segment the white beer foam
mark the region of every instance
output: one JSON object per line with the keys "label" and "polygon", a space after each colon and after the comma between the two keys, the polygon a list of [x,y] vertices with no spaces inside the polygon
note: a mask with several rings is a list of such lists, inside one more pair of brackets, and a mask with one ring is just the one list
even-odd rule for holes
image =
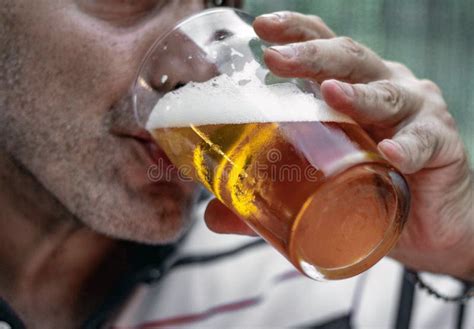
{"label": "white beer foam", "polygon": [[317,121],[328,122],[354,122],[351,118],[330,108],[322,101],[317,99],[311,94],[304,94],[298,87],[291,83],[281,83],[270,85],[266,85],[259,80],[254,71],[258,68],[255,63],[246,65],[243,71],[235,73],[231,76],[223,74],[205,82],[199,83],[192,82],[177,90],[168,93],[158,101],[153,110],[146,125],[147,130],[162,128],[183,127],[191,125],[227,124],[281,122],[313,122]]}

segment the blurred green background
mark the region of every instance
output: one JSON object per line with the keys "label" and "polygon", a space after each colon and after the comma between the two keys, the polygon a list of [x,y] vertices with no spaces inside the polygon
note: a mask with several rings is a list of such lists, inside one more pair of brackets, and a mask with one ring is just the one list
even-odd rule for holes
{"label": "blurred green background", "polygon": [[474,0],[360,0],[356,1],[344,0],[245,0],[245,9],[255,15],[280,10],[289,10],[318,15],[339,35],[349,36],[373,49],[384,58],[404,63],[419,77],[433,80],[441,87],[450,110],[458,123],[459,129],[470,153],[471,163],[474,163]]}

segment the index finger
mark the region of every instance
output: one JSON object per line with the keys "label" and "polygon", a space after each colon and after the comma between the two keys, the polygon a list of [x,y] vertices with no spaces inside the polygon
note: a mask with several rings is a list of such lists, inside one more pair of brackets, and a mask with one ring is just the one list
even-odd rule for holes
{"label": "index finger", "polygon": [[306,41],[316,39],[323,39],[335,37],[336,35],[323,21],[320,17],[312,15],[305,15],[300,13],[285,11],[282,11],[260,16],[255,19],[253,26],[258,36],[267,42],[280,44]]}
{"label": "index finger", "polygon": [[270,70],[275,74],[282,77],[292,77],[312,79],[321,82],[328,79],[335,79],[357,83],[362,83],[374,81],[382,79],[387,79],[391,77],[391,72],[384,63],[381,58],[370,49],[347,37],[340,37],[324,40],[313,40],[304,42],[294,43],[282,46],[273,46],[265,50],[264,57],[265,62]]}

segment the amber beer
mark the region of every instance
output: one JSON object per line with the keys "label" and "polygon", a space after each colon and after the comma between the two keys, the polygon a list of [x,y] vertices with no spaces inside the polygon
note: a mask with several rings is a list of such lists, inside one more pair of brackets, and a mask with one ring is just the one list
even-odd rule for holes
{"label": "amber beer", "polygon": [[[186,168],[189,176],[200,182],[221,201],[236,213],[267,241],[275,247],[303,272],[313,278],[343,278],[360,273],[384,256],[397,240],[405,216],[406,206],[399,198],[399,188],[405,188],[403,179],[378,155],[375,144],[358,125],[348,118],[329,112],[314,112],[314,107],[322,105],[310,99],[299,103],[300,109],[295,119],[287,120],[287,108],[277,108],[285,102],[279,89],[263,98],[272,105],[264,113],[271,113],[251,122],[241,122],[248,118],[255,118],[255,111],[260,110],[250,105],[240,109],[238,117],[231,114],[241,106],[246,106],[245,101],[233,102],[228,97],[219,101],[220,94],[201,86],[191,86],[167,98],[154,109],[161,112],[156,121],[151,117],[147,127],[173,163],[179,168]],[[211,94],[208,102],[198,99],[191,88],[205,89]],[[281,101],[275,103],[269,99],[274,95]],[[197,117],[195,112],[200,110],[201,115]],[[306,116],[304,107],[308,107]]]}

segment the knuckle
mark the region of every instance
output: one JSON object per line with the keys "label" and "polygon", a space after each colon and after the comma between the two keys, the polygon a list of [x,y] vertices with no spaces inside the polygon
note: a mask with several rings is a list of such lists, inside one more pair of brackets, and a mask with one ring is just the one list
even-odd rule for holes
{"label": "knuckle", "polygon": [[308,15],[309,18],[316,24],[320,26],[324,26],[326,25],[322,18],[316,15]]}
{"label": "knuckle", "polygon": [[408,139],[407,137],[400,143],[399,144],[405,156],[404,158],[405,158],[402,163],[402,167],[404,168],[404,172],[410,173],[415,172],[415,169],[418,161],[418,157],[420,153],[417,150],[417,144],[409,134],[407,134]]}
{"label": "knuckle", "polygon": [[448,110],[446,103],[441,99],[434,103],[433,103],[430,115],[434,116],[442,125],[452,130],[457,130],[457,124],[454,118],[450,112]]}
{"label": "knuckle", "polygon": [[434,92],[434,93],[441,94],[441,89],[438,87],[439,86],[432,81],[427,79],[422,79],[424,80],[419,80],[420,87],[425,91]]}
{"label": "knuckle", "polygon": [[449,128],[452,129],[457,130],[457,125],[456,121],[452,115],[447,111],[443,111],[440,117],[440,118],[445,125]]}
{"label": "knuckle", "polygon": [[426,110],[437,118],[445,125],[450,128],[456,128],[457,125],[455,120],[449,111],[448,106],[445,100],[441,94],[436,90],[439,90],[438,86],[430,81],[428,79],[421,83],[426,84],[421,91],[424,95],[425,102],[425,106]]}
{"label": "knuckle", "polygon": [[319,74],[323,70],[321,61],[317,59],[317,55],[321,52],[320,47],[317,42],[317,40],[309,41],[302,44],[299,46],[301,47],[298,52],[299,57],[298,62],[302,64],[314,74]]}
{"label": "knuckle", "polygon": [[413,76],[413,74],[411,70],[406,66],[405,65],[398,62],[390,61],[384,61],[386,66],[394,73],[398,75],[403,74],[401,75],[406,75]]}
{"label": "knuckle", "polygon": [[445,114],[449,114],[448,106],[444,99],[440,96],[433,98],[433,104],[438,113]]}
{"label": "knuckle", "polygon": [[336,38],[340,45],[343,50],[348,54],[354,57],[361,58],[365,57],[366,54],[363,47],[359,44],[349,37],[343,36],[344,37],[340,37]]}
{"label": "knuckle", "polygon": [[331,38],[336,37],[334,33],[329,27],[326,23],[321,17],[314,15],[308,15],[308,17],[310,24],[310,28],[315,30],[318,31],[318,37],[321,38]]}
{"label": "knuckle", "polygon": [[299,48],[300,46],[301,54],[305,56],[305,57],[312,58],[317,54],[320,52],[320,47],[318,43],[318,40],[313,40],[309,41],[303,42],[298,45]]}
{"label": "knuckle", "polygon": [[437,149],[438,140],[436,137],[435,132],[440,130],[439,124],[432,122],[420,122],[415,124],[409,129],[408,134],[412,136],[416,142],[416,149],[412,151],[422,153],[433,152],[433,150]]}
{"label": "knuckle", "polygon": [[[364,86],[355,86],[354,90],[356,97],[360,99],[363,106],[365,108],[360,110],[365,110],[369,114],[375,114],[373,110],[377,108],[377,113],[381,113],[378,111],[383,105],[383,101],[381,98],[379,93],[371,88]],[[374,119],[376,118],[371,118]]]}
{"label": "knuckle", "polygon": [[405,100],[404,98],[404,94],[399,86],[387,80],[382,80],[376,83],[381,91],[382,89],[382,96],[381,96],[383,103],[388,104],[391,111],[395,112],[395,113],[399,112],[404,105]]}
{"label": "knuckle", "polygon": [[368,88],[364,86],[359,85],[354,85],[354,92],[357,98],[358,98],[362,99],[365,104],[371,104],[376,101],[376,95]]}

